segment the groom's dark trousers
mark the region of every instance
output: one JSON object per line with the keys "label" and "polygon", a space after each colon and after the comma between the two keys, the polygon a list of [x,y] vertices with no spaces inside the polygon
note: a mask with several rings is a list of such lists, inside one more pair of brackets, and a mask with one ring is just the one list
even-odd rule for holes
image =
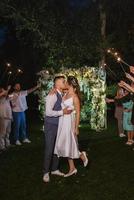
{"label": "groom's dark trousers", "polygon": [[[59,165],[59,158],[55,155],[54,154],[54,150],[57,134],[58,129],[59,117],[52,117],[46,116],[45,119],[45,144],[44,161],[44,174],[50,172],[50,171],[54,171],[58,169]],[[63,108],[61,108],[61,103],[62,99],[61,95],[57,92],[57,100],[54,106],[53,110],[58,111],[59,111]]]}

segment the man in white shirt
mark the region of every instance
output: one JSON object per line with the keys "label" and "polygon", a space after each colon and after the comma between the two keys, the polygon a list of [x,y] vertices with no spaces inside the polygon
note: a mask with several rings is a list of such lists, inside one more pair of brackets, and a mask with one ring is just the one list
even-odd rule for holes
{"label": "man in white shirt", "polygon": [[43,180],[45,183],[50,181],[50,171],[52,175],[64,176],[64,174],[59,171],[59,158],[55,155],[54,154],[54,150],[57,133],[59,120],[59,117],[63,115],[64,114],[69,114],[73,111],[71,111],[66,108],[62,110],[61,104],[62,100],[62,90],[65,89],[65,77],[63,76],[59,76],[54,79],[54,84],[56,91],[53,95],[51,95],[49,94],[46,99],[46,110],[45,115],[46,113],[45,120],[45,146],[44,171]]}
{"label": "man in white shirt", "polygon": [[20,139],[20,135],[22,134],[22,138],[24,143],[28,143],[32,142],[28,139],[28,136],[26,130],[26,121],[25,112],[28,108],[26,99],[27,95],[31,93],[40,87],[40,86],[37,85],[37,86],[28,90],[22,91],[19,83],[16,83],[14,87],[14,91],[11,96],[12,96],[11,102],[13,114],[14,129],[14,133],[15,141],[16,145],[21,145]]}

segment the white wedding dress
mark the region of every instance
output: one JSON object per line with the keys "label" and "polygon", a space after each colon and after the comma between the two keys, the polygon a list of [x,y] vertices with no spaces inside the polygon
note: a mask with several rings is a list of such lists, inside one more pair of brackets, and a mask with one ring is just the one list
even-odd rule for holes
{"label": "white wedding dress", "polygon": [[[75,111],[72,112],[72,113],[68,115],[64,115],[59,118],[59,124],[58,128],[57,137],[55,145],[54,154],[55,154],[59,157],[66,157],[70,158],[75,159],[79,158],[80,155],[78,147],[77,137],[74,132],[75,130]],[[67,99],[62,102],[62,108],[68,107],[68,109],[74,110],[73,99],[72,97]]]}

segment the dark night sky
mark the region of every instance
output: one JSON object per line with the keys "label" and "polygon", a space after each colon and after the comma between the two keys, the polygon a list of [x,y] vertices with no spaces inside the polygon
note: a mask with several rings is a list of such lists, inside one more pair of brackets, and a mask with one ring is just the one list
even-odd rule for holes
{"label": "dark night sky", "polygon": [[74,7],[78,8],[82,8],[83,6],[83,8],[87,7],[91,4],[92,0],[69,0],[69,3],[71,7],[76,8]]}
{"label": "dark night sky", "polygon": [[[85,8],[89,6],[90,6],[90,4],[94,1],[96,0],[68,0],[68,3],[71,9],[72,8],[76,9],[79,8]],[[6,42],[7,38],[7,31],[8,31],[7,27],[3,26],[1,26],[0,29],[0,47]]]}
{"label": "dark night sky", "polygon": [[[19,62],[19,59],[17,55],[18,50],[17,41],[14,33],[5,26],[0,26],[0,45],[1,55],[3,55],[5,56],[4,60],[4,62],[10,62],[14,64],[12,65],[16,65],[16,66],[20,64],[21,65]],[[89,6],[92,2],[92,0],[69,0],[68,3],[70,10],[80,8],[85,8]],[[26,68],[26,69],[24,68],[24,72],[26,72],[26,74],[23,74],[23,78],[25,76],[26,81],[27,83],[29,79],[29,75],[31,68],[30,66],[30,69]],[[3,68],[5,67],[4,64],[6,63],[2,63],[0,73],[1,73]],[[35,82],[32,79],[32,77],[30,75],[31,82]],[[6,55],[8,56],[6,58],[5,54]],[[15,62],[15,58],[16,56],[16,60]],[[35,77],[33,78],[34,80],[35,78]],[[6,49],[6,51],[4,50]],[[21,66],[23,67],[25,66]],[[6,45],[6,48],[5,47]],[[4,51],[4,54],[3,53]]]}
{"label": "dark night sky", "polygon": [[[37,71],[39,66],[37,66],[36,61],[34,61],[32,53],[30,55],[27,60],[25,58],[28,54],[30,51],[26,46],[26,49],[22,49],[23,53],[18,51],[20,51],[20,49],[19,42],[17,41],[15,33],[12,29],[14,29],[12,27],[0,26],[0,56],[2,59],[2,54],[4,55],[4,59],[8,59],[5,61],[12,62],[12,60],[15,66],[20,66],[24,67],[25,74],[22,76],[26,78],[26,83],[33,83],[35,79],[35,74]],[[67,17],[66,17],[68,21],[74,17],[75,13],[76,13],[75,10],[79,9],[86,10],[86,8],[92,7],[97,0],[55,0],[51,1],[53,2],[56,4],[53,4],[58,6],[54,8],[61,7],[62,9],[64,5],[65,6],[65,10],[64,8],[63,11],[64,13],[64,9],[66,13],[66,7],[67,9]],[[32,77],[29,70],[29,69],[29,68],[32,69]],[[58,4],[55,3],[56,2],[58,2]],[[2,52],[6,51],[5,52],[5,53]],[[24,63],[19,63],[22,62]]]}
{"label": "dark night sky", "polygon": [[7,27],[0,27],[0,46],[1,46],[6,42],[7,34]]}

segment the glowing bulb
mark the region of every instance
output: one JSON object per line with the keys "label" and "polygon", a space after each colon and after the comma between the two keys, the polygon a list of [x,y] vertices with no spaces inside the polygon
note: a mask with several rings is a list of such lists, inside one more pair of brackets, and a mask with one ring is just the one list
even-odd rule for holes
{"label": "glowing bulb", "polygon": [[119,54],[116,52],[113,54],[116,56]]}
{"label": "glowing bulb", "polygon": [[8,74],[11,75],[12,73],[12,71],[9,71]]}
{"label": "glowing bulb", "polygon": [[119,58],[118,56],[117,61],[120,62],[121,60],[120,56]]}
{"label": "glowing bulb", "polygon": [[111,50],[109,49],[108,48],[107,53],[111,53]]}
{"label": "glowing bulb", "polygon": [[19,73],[23,73],[21,69],[17,69],[18,74]]}
{"label": "glowing bulb", "polygon": [[12,65],[9,63],[6,64],[8,68],[9,67]]}

